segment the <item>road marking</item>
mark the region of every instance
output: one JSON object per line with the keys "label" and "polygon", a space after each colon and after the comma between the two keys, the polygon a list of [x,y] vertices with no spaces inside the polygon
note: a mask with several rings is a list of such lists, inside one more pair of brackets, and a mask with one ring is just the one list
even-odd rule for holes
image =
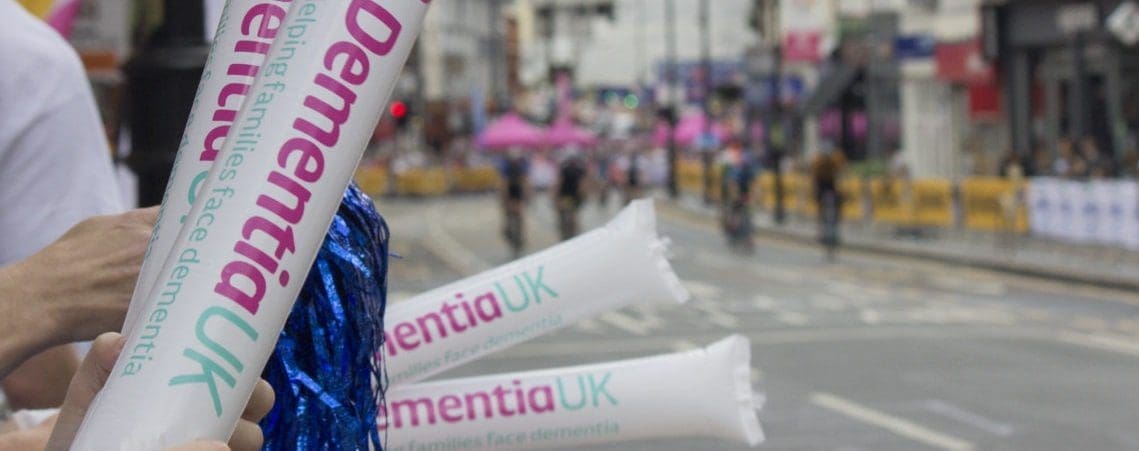
{"label": "road marking", "polygon": [[1086,316],[1081,316],[1076,318],[1072,321],[1072,325],[1074,328],[1094,331],[1103,331],[1108,329],[1109,325],[1107,321],[1101,318],[1090,317]]}
{"label": "road marking", "polygon": [[1060,341],[1071,344],[1089,348],[1125,354],[1139,357],[1139,342],[1106,336],[1071,332],[1061,332],[1058,337]]}
{"label": "road marking", "polygon": [[777,307],[779,303],[773,298],[768,296],[762,295],[756,295],[753,299],[753,304],[756,309],[763,311],[773,310]]}
{"label": "road marking", "polygon": [[932,399],[924,402],[923,406],[925,409],[961,423],[984,431],[997,436],[1004,437],[1011,436],[1015,430],[1011,425],[1001,423],[978,414],[964,409],[939,399]]}
{"label": "road marking", "polygon": [[682,284],[695,299],[712,302],[721,298],[723,291],[721,287],[705,282],[689,280],[683,280]]}
{"label": "road marking", "polygon": [[437,221],[433,220],[429,227],[427,237],[421,241],[424,247],[442,261],[447,266],[465,276],[476,274],[488,269],[492,266],[461,243],[447,232]]}
{"label": "road marking", "polygon": [[648,336],[662,321],[653,316],[647,316],[642,319],[633,318],[632,316],[617,312],[611,312],[601,315],[598,319],[615,327],[631,334],[641,336]]}
{"label": "road marking", "polygon": [[810,395],[810,402],[815,405],[847,416],[858,421],[887,430],[897,435],[940,449],[952,451],[969,451],[974,449],[974,445],[965,440],[935,431],[902,418],[884,413],[828,393],[817,392]]}
{"label": "road marking", "polygon": [[733,330],[739,327],[739,320],[734,316],[726,312],[718,305],[714,303],[694,303],[691,307],[704,313],[703,319],[709,323],[725,329]]}

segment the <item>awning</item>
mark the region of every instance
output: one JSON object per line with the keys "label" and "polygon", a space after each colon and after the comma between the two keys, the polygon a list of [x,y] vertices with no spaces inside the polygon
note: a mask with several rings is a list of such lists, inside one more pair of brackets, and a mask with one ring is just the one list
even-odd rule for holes
{"label": "awning", "polygon": [[804,112],[808,115],[817,115],[837,102],[843,94],[857,78],[862,70],[845,64],[834,65],[832,71],[823,78],[804,106]]}

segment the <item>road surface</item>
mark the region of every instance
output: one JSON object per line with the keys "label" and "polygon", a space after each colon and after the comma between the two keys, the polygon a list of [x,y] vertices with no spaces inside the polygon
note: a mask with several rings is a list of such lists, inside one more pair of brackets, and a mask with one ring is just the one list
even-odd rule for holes
{"label": "road surface", "polygon": [[[660,231],[673,240],[674,266],[695,298],[688,306],[642,307],[607,314],[448,372],[444,378],[527,370],[639,357],[704,346],[735,332],[750,338],[754,388],[766,394],[767,403],[759,414],[768,439],[759,450],[1139,450],[1139,294],[1049,281],[898,257],[845,252],[837,265],[826,264],[816,248],[760,238],[758,254],[746,258],[728,253],[712,219],[659,201]],[[499,212],[492,195],[422,200],[384,199],[378,203],[392,225],[394,250],[403,258],[393,261],[391,284],[393,302],[508,261],[508,253],[500,234]],[[622,444],[596,450],[741,450],[742,445],[709,439]],[[553,213],[541,202],[529,209],[528,232],[532,252],[555,243]],[[589,204],[583,217],[587,227],[601,224],[616,211]]]}

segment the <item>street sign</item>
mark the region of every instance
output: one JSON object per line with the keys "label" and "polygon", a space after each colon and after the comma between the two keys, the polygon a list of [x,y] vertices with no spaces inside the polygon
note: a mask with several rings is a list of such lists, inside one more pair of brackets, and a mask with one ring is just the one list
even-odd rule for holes
{"label": "street sign", "polygon": [[1107,27],[1124,45],[1133,46],[1139,43],[1139,5],[1134,1],[1129,0],[1121,4],[1109,17],[1107,23]]}

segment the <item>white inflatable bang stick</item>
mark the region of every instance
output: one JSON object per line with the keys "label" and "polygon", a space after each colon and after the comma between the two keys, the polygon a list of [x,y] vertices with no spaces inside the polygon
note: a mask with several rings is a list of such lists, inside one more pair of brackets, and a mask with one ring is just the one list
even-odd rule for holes
{"label": "white inflatable bang stick", "polygon": [[589,445],[640,440],[691,437],[716,438],[755,446],[764,440],[756,412],[762,405],[762,397],[753,393],[750,381],[750,352],[747,338],[735,335],[705,348],[687,352],[610,363],[399,386],[388,391],[378,427],[386,437],[386,451],[409,451],[429,449],[510,449],[577,448]]}
{"label": "white inflatable bang stick", "polygon": [[226,139],[266,58],[272,44],[291,4],[291,0],[228,0],[223,8],[215,37],[165,192],[160,211],[136,285],[122,330],[126,335],[134,328],[152,290],[182,225]]}
{"label": "white inflatable bang stick", "polygon": [[424,0],[295,0],[272,46],[262,70],[173,247],[153,291],[104,388],[89,410],[72,448],[79,451],[157,450],[199,439],[228,439],[272,350],[379,117],[411,51],[429,3]]}
{"label": "white inflatable bang stick", "polygon": [[638,302],[683,303],[689,298],[664,255],[666,246],[658,236],[652,200],[641,200],[633,203],[607,225],[529,257],[442,287],[389,307],[385,320],[384,364],[391,386],[418,381],[478,358],[608,311],[616,310]]}

